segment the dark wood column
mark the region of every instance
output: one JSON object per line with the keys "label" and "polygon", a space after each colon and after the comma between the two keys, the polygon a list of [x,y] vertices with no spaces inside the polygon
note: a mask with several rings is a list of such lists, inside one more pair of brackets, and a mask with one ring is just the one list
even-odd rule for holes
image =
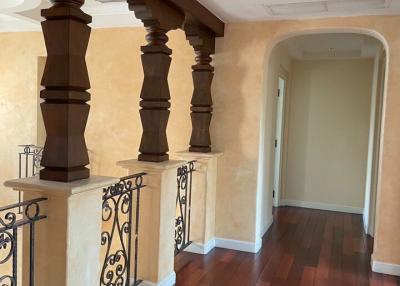
{"label": "dark wood column", "polygon": [[85,57],[91,30],[88,25],[91,21],[91,17],[81,11],[80,7],[84,4],[84,0],[52,0],[53,4],[51,8],[42,10],[42,16],[46,19],[42,25],[48,56],[42,81],[42,85],[46,88],[41,92],[41,96],[45,101],[41,105],[42,112],[47,135],[41,164],[44,168],[40,173],[40,179],[67,182],[88,178],[90,174],[89,169],[85,167],[89,161],[84,135],[90,107],[86,102],[90,100],[90,95],[87,91],[90,85]]}
{"label": "dark wood column", "polygon": [[192,66],[193,72],[193,78],[194,90],[191,102],[191,109],[192,131],[189,150],[191,152],[200,152],[204,153],[211,152],[211,146],[210,127],[212,116],[213,104],[212,100],[211,87],[214,74],[214,68],[211,64],[212,60],[211,55],[215,53],[215,38],[210,31],[192,18],[187,17],[185,22],[184,29],[188,40],[195,50],[196,56],[195,58],[196,64]]}
{"label": "dark wood column", "polygon": [[144,80],[141,93],[140,112],[143,130],[138,158],[140,161],[161,162],[169,160],[168,150],[169,150],[166,130],[170,112],[170,94],[168,82],[168,75],[171,62],[171,58],[172,50],[167,47],[168,38],[167,33],[170,30],[180,28],[184,20],[183,14],[173,6],[164,1],[142,0],[128,0],[130,10],[134,11],[137,18],[142,20],[148,33],[146,37],[148,44],[142,47],[142,61],[144,73]]}

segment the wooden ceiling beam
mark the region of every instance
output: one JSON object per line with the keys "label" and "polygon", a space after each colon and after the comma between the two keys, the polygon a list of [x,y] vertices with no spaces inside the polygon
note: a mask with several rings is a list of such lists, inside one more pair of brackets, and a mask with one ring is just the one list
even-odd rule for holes
{"label": "wooden ceiling beam", "polygon": [[215,15],[205,7],[196,0],[167,0],[175,5],[185,13],[198,20],[203,26],[207,28],[213,33],[215,37],[223,37],[224,35],[225,24]]}

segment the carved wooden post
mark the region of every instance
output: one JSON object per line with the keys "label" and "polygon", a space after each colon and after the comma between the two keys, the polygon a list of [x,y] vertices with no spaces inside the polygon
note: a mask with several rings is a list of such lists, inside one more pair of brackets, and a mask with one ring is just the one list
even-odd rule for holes
{"label": "carved wooden post", "polygon": [[196,65],[192,65],[193,73],[194,90],[191,102],[192,106],[191,109],[192,131],[189,150],[191,152],[197,152],[206,153],[211,152],[211,145],[210,128],[213,106],[211,88],[214,73],[214,69],[211,65],[212,59],[211,54],[215,53],[215,37],[195,20],[187,16],[184,27],[187,38],[194,49],[196,54]]}
{"label": "carved wooden post", "polygon": [[143,53],[142,57],[142,61],[144,73],[144,80],[141,93],[141,100],[140,104],[141,108],[140,113],[143,129],[143,133],[139,150],[141,154],[138,159],[142,161],[161,162],[169,159],[168,150],[169,152],[166,130],[170,112],[170,93],[168,83],[168,74],[170,66],[172,50],[166,46],[168,39],[166,34],[167,30],[163,29],[157,21],[144,21],[145,26],[148,33],[146,37],[149,45],[140,47]]}
{"label": "carved wooden post", "polygon": [[84,4],[84,0],[52,0],[53,6],[48,9],[42,10],[42,16],[46,18],[42,25],[48,55],[42,82],[45,89],[41,92],[41,96],[45,101],[41,106],[47,137],[44,149],[42,163],[43,169],[40,173],[40,179],[67,182],[88,178],[91,174],[85,166],[89,164],[89,160],[84,135],[90,107],[86,102],[90,100],[90,95],[86,90],[90,89],[90,84],[85,59],[91,28],[87,25],[92,21],[90,16],[81,11],[80,7]]}
{"label": "carved wooden post", "polygon": [[137,18],[142,20],[148,33],[146,37],[148,44],[141,47],[142,53],[142,61],[144,73],[144,80],[141,93],[140,114],[142,123],[143,131],[140,147],[140,154],[138,159],[141,161],[160,162],[169,160],[168,150],[169,151],[166,132],[170,111],[170,93],[168,83],[168,74],[170,66],[172,50],[168,48],[166,44],[168,40],[166,33],[170,30],[178,28],[182,25],[184,18],[180,11],[169,5],[165,1],[143,0],[128,0],[130,10],[134,11]]}

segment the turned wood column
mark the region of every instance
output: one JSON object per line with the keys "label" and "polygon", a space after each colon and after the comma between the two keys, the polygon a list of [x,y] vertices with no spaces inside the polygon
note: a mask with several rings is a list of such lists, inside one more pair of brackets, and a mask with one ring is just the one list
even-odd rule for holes
{"label": "turned wood column", "polygon": [[166,130],[170,112],[170,94],[168,82],[168,75],[170,67],[172,50],[168,48],[166,44],[168,41],[167,32],[174,29],[180,28],[184,20],[184,16],[181,11],[166,1],[148,0],[128,0],[130,10],[134,11],[137,18],[142,21],[148,33],[146,37],[148,44],[141,47],[142,55],[142,61],[144,73],[144,80],[141,92],[140,113],[143,130],[139,152],[139,161],[160,162],[169,160],[168,150],[169,152]]}
{"label": "turned wood column", "polygon": [[86,102],[90,100],[90,95],[87,91],[90,85],[85,57],[91,30],[88,25],[91,21],[91,17],[83,12],[80,7],[84,4],[84,0],[52,0],[53,5],[51,8],[42,10],[42,15],[46,20],[42,23],[42,27],[48,56],[41,84],[46,88],[40,93],[44,101],[41,106],[47,136],[41,163],[44,168],[40,173],[40,179],[56,181],[67,182],[88,178],[90,174],[89,169],[85,167],[89,161],[84,135],[90,107]]}
{"label": "turned wood column", "polygon": [[191,152],[197,152],[206,153],[211,152],[211,144],[210,127],[212,116],[213,105],[211,91],[211,87],[214,74],[214,68],[210,65],[212,59],[208,50],[199,48],[201,49],[196,50],[196,65],[192,65],[193,72],[192,74],[193,78],[194,90],[191,102],[191,111],[192,131],[189,150]]}
{"label": "turned wood column", "polygon": [[170,113],[170,94],[168,82],[168,75],[170,67],[172,50],[168,48],[166,44],[168,40],[167,31],[161,27],[158,21],[151,20],[143,22],[148,33],[146,37],[148,45],[141,47],[142,55],[142,61],[144,73],[144,80],[141,93],[140,114],[143,130],[139,152],[139,161],[161,162],[169,160],[168,150],[169,151],[166,129]]}
{"label": "turned wood column", "polygon": [[187,16],[185,23],[184,28],[188,40],[195,50],[196,56],[195,58],[196,64],[192,66],[193,72],[192,74],[193,78],[194,90],[191,102],[191,111],[192,131],[189,150],[191,152],[197,152],[206,153],[211,152],[211,144],[210,127],[212,116],[213,106],[211,88],[214,72],[214,68],[211,64],[212,60],[211,55],[215,53],[215,37],[197,21]]}

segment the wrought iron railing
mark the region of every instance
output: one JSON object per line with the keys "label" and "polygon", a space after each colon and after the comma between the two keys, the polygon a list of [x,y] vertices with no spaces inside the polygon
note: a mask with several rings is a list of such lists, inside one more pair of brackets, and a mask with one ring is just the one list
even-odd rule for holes
{"label": "wrought iron railing", "polygon": [[[19,167],[19,178],[25,178],[37,175],[41,168],[41,161],[43,152],[43,148],[30,144],[32,145],[19,145],[22,149],[22,151],[18,153]],[[22,203],[22,193],[18,191],[18,203]],[[19,207],[19,213],[21,213],[21,209]]]}
{"label": "wrought iron railing", "polygon": [[[46,198],[39,198],[0,208],[0,266],[1,270],[0,277],[0,285],[9,286],[16,286],[18,282],[18,236],[18,231],[22,229],[25,226],[29,226],[29,285],[34,286],[35,280],[35,223],[46,218],[46,216],[41,213],[40,207],[40,203],[46,200]],[[18,213],[18,209],[23,209],[23,216]]]}
{"label": "wrought iron railing", "polygon": [[19,178],[21,178],[33,176],[37,175],[41,168],[40,164],[42,157],[43,149],[44,148],[33,145],[20,145],[20,146],[23,150],[18,154],[19,156]]}
{"label": "wrought iron railing", "polygon": [[192,191],[192,185],[193,173],[195,170],[195,161],[191,161],[181,167],[177,169],[177,185],[176,208],[175,235],[175,255],[177,255],[188,247],[192,243],[190,239],[191,213]]}
{"label": "wrought iron railing", "polygon": [[[100,286],[134,286],[139,285],[142,281],[138,279],[138,272],[139,218],[140,196],[141,189],[145,187],[143,180],[145,173],[142,173],[122,178],[120,182],[103,190],[103,210],[102,214],[103,226],[103,230],[101,236],[101,242],[104,252],[104,263],[102,269],[100,281]],[[133,277],[131,277],[131,270],[133,270]],[[134,245],[132,250],[132,241]],[[130,268],[133,264],[133,269]]]}

